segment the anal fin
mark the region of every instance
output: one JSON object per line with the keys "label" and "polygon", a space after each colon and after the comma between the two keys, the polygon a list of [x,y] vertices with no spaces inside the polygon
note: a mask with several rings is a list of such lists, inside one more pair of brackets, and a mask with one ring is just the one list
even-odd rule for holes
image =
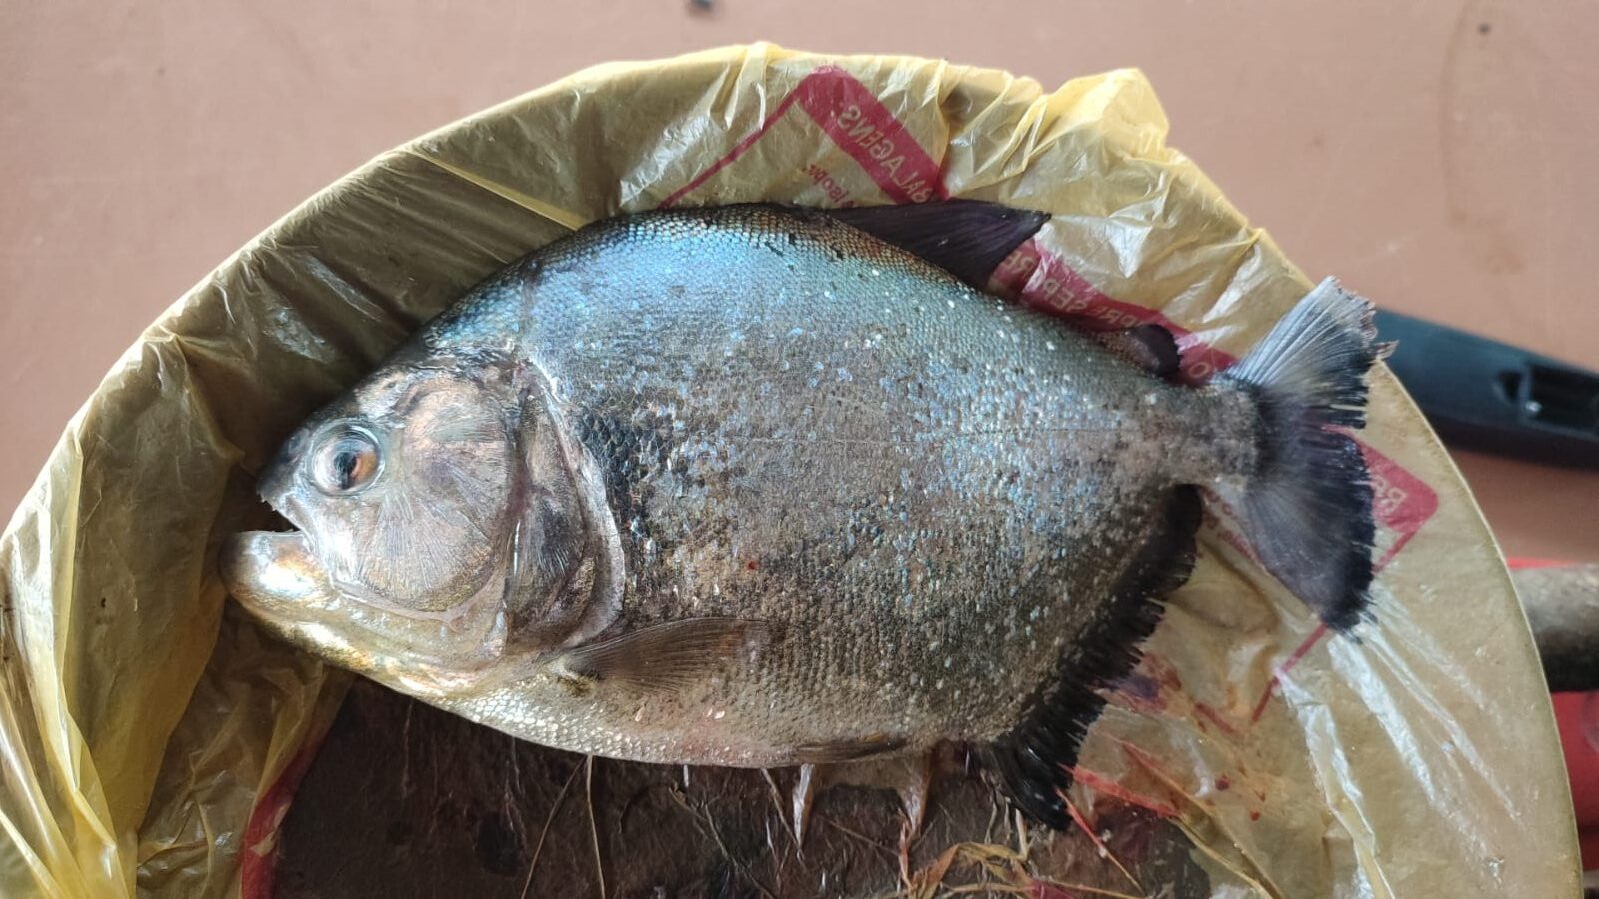
{"label": "anal fin", "polygon": [[1040,694],[1020,723],[985,749],[986,761],[1014,806],[1036,822],[1064,831],[1071,824],[1063,796],[1086,731],[1102,710],[1105,701],[1096,690],[1113,684],[1130,672],[1140,655],[1140,645],[1153,632],[1162,613],[1162,600],[1187,580],[1194,563],[1197,532],[1202,514],[1200,495],[1192,486],[1175,487],[1159,514],[1157,526],[1126,569],[1098,617],[1063,654],[1053,684]]}

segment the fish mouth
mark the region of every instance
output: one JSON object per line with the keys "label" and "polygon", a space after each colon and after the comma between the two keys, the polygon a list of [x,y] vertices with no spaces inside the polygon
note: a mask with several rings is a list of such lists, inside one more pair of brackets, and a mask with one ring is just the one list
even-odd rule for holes
{"label": "fish mouth", "polygon": [[303,617],[308,610],[327,607],[336,601],[338,595],[312,553],[306,535],[299,531],[279,532],[251,531],[232,535],[224,545],[219,563],[221,576],[230,593],[250,611],[269,620],[287,616]]}
{"label": "fish mouth", "polygon": [[[491,594],[444,614],[425,613],[353,597],[334,584],[314,557],[308,537],[302,532],[251,531],[234,534],[225,541],[219,561],[220,576],[230,593],[267,631],[336,665],[368,675],[392,687],[418,696],[446,696],[481,684],[499,658],[501,642],[479,628],[454,626],[465,611],[480,611],[497,596]],[[477,616],[489,626],[499,622],[494,616]]]}
{"label": "fish mouth", "polygon": [[443,611],[427,611],[410,608],[337,584],[320,565],[304,532],[252,531],[237,533],[225,541],[219,561],[220,575],[230,594],[252,613],[267,622],[281,625],[349,612],[359,608],[418,622],[451,623],[477,611],[494,596],[479,597]]}

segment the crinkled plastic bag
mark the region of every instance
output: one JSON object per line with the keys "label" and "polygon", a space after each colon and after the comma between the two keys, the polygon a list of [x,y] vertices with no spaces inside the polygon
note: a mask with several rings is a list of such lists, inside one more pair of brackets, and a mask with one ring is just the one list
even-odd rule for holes
{"label": "crinkled plastic bag", "polygon": [[[1074,80],[1052,93],[1004,73],[900,57],[823,58],[756,44],[658,63],[594,68],[397,149],[321,193],[241,250],[177,303],[130,349],[72,422],[0,543],[4,590],[0,889],[6,896],[257,895],[268,889],[278,821],[338,703],[347,677],[265,637],[226,600],[213,566],[226,534],[266,523],[251,478],[295,424],[370,369],[407,334],[503,264],[590,220],[666,205],[776,200],[823,206],[970,197],[1052,212],[1053,221],[995,273],[995,288],[1101,328],[1154,320],[1173,328],[1185,351],[1185,374],[1198,381],[1239,355],[1311,285],[1183,156],[1165,146],[1166,122],[1146,80],[1133,70]],[[1455,468],[1391,376],[1377,372],[1364,446],[1376,477],[1381,547],[1375,619],[1358,640],[1331,639],[1254,564],[1224,509],[1207,523],[1199,568],[1086,743],[1071,800],[1091,815],[1096,802],[1134,803],[1178,824],[1220,896],[1575,896],[1578,865],[1568,790],[1535,652],[1497,549]]]}

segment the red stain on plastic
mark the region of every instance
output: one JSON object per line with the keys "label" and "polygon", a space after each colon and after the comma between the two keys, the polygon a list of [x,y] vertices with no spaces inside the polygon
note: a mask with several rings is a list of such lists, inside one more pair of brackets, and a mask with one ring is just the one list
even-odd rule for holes
{"label": "red stain on plastic", "polygon": [[1195,712],[1215,725],[1231,737],[1239,735],[1239,730],[1222,716],[1219,712],[1207,703],[1195,701],[1193,707]]}
{"label": "red stain on plastic", "polygon": [[796,93],[790,93],[778,105],[751,133],[742,139],[726,154],[660,203],[660,208],[667,208],[676,204],[686,195],[700,186],[721,170],[743,155],[785,114],[798,98]]}
{"label": "red stain on plastic", "polygon": [[1175,807],[1163,801],[1137,793],[1108,778],[1099,775],[1080,767],[1072,767],[1068,769],[1075,780],[1098,793],[1150,811],[1162,817],[1177,817],[1177,811]]}
{"label": "red stain on plastic", "polygon": [[1062,794],[1061,798],[1068,813],[1073,821],[1089,839],[1102,855],[1108,856],[1110,853],[1109,849],[1071,801]]}
{"label": "red stain on plastic", "polygon": [[1145,654],[1140,661],[1139,667],[1147,672],[1150,677],[1156,681],[1163,690],[1174,692],[1179,692],[1183,689],[1183,685],[1180,674],[1175,666],[1161,654],[1151,652]]}
{"label": "red stain on plastic", "polygon": [[939,166],[887,107],[866,87],[843,70],[833,67],[822,67],[806,77],[795,89],[801,108],[847,153],[852,157],[884,192],[897,203],[913,203],[946,198]]}
{"label": "red stain on plastic", "polygon": [[1230,789],[1231,785],[1229,778],[1223,775],[1216,778],[1215,782],[1215,786],[1218,791],[1226,791]]}
{"label": "red stain on plastic", "polygon": [[[910,203],[947,198],[939,164],[926,152],[894,114],[864,85],[839,67],[822,66],[805,77],[750,134],[741,139],[731,150],[660,203],[661,208],[673,206],[720,171],[749,151],[796,103],[895,203]],[[817,181],[826,172],[813,165],[806,170]]]}
{"label": "red stain on plastic", "polygon": [[1391,533],[1389,546],[1373,565],[1378,572],[1385,567],[1436,512],[1438,507],[1438,495],[1425,483],[1394,461],[1363,442],[1357,441],[1364,456],[1372,481],[1374,518]]}
{"label": "red stain on plastic", "polygon": [[1516,570],[1558,567],[1569,567],[1575,564],[1568,561],[1544,559],[1518,557],[1506,559],[1509,569]]}
{"label": "red stain on plastic", "polygon": [[809,163],[804,171],[822,191],[830,203],[841,208],[856,205],[850,198],[850,192],[848,188],[837,180],[830,171],[815,163]]}
{"label": "red stain on plastic", "polygon": [[1164,781],[1170,782],[1172,778],[1153,755],[1137,745],[1118,738],[1117,742],[1124,754],[1144,768]]}
{"label": "red stain on plastic", "polygon": [[315,758],[325,733],[305,744],[270,786],[258,796],[245,829],[243,850],[240,854],[240,896],[244,899],[268,899],[273,895],[278,847],[278,833],[299,784]]}

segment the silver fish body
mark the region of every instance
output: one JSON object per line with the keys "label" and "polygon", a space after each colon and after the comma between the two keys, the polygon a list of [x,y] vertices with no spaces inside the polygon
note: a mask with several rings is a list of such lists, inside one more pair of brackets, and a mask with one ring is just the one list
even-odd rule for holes
{"label": "silver fish body", "polygon": [[1157,599],[1188,573],[1199,485],[1242,498],[1278,453],[1261,383],[1238,378],[1199,389],[1168,382],[1061,322],[980,293],[919,258],[829,218],[757,206],[651,214],[594,226],[508,269],[433,323],[380,371],[308,424],[263,480],[263,495],[302,530],[294,535],[242,535],[223,564],[234,593],[289,640],[430,702],[530,741],[588,753],[653,762],[772,766],[917,751],[942,741],[969,742],[1010,752],[1008,779],[1044,779],[1031,758],[1068,758],[1096,702],[1092,688],[1125,669],[1158,612]]}

